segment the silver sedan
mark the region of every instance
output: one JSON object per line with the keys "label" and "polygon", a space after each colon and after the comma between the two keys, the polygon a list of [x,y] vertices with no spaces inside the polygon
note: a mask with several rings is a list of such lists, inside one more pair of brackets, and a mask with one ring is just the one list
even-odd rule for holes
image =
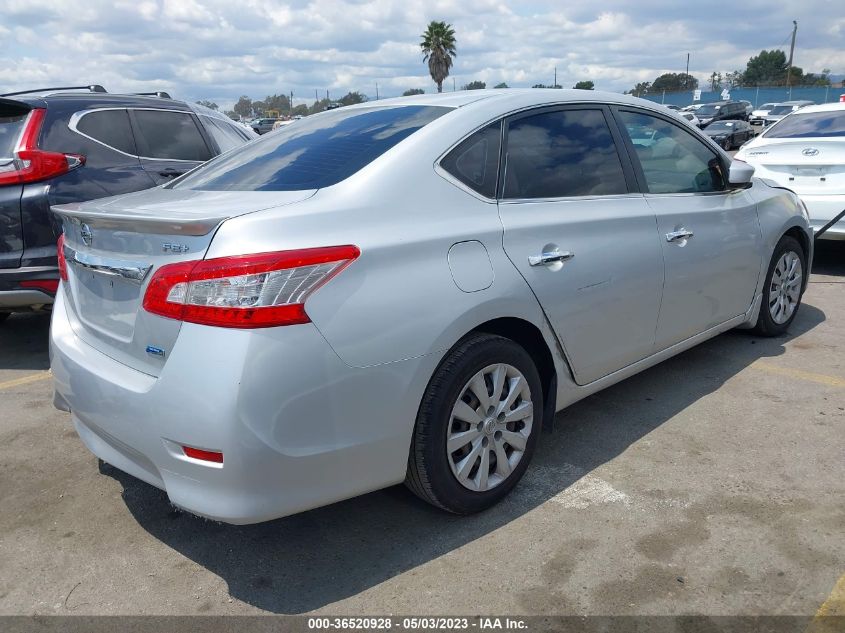
{"label": "silver sedan", "polygon": [[730,328],[752,328],[760,335],[780,335],[794,319],[807,281],[813,249],[805,208],[793,193],[752,178],[753,168],[730,159],[720,148],[664,107],[623,95],[563,90],[492,90],[409,97],[342,108],[304,119],[211,161],[172,183],[154,190],[54,209],[65,226],[59,247],[62,281],[53,313],[51,343],[56,406],[69,412],[82,441],[101,459],[167,492],[173,504],[196,514],[231,523],[250,523],[283,516],[402,482],[429,503],[459,514],[480,511],[502,499],[517,484],[556,411]]}

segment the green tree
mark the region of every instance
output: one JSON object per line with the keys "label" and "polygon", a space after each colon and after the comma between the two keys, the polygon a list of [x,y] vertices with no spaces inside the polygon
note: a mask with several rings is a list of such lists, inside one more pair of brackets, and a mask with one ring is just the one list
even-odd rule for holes
{"label": "green tree", "polygon": [[722,73],[713,71],[709,79],[710,87],[710,92],[717,92],[722,90]]}
{"label": "green tree", "polygon": [[410,96],[424,94],[425,90],[424,89],[416,88],[412,88],[403,92],[402,96]]}
{"label": "green tree", "polygon": [[242,118],[253,116],[253,102],[249,97],[244,95],[239,98],[233,109],[238,116]]}
{"label": "green tree", "polygon": [[562,88],[562,86],[557,84],[553,85],[547,85],[540,83],[542,84],[536,84],[532,86],[532,88],[549,89],[558,89]]}
{"label": "green tree", "polygon": [[309,114],[313,114],[325,111],[331,102],[328,98],[324,98],[314,102],[308,109]]}
{"label": "green tree", "polygon": [[651,85],[651,92],[655,93],[663,91],[670,92],[675,92],[689,90],[695,90],[698,86],[698,80],[695,78],[685,73],[666,73],[657,77]]}
{"label": "green tree", "polygon": [[770,85],[781,85],[785,83],[787,70],[787,60],[785,51],[774,49],[772,50],[762,50],[759,55],[749,58],[744,75],[744,83],[749,86]]}
{"label": "green tree", "polygon": [[353,91],[355,92],[350,92],[343,96],[339,101],[343,106],[356,104],[365,102],[367,100],[366,97],[357,91]]}
{"label": "green tree", "polygon": [[486,89],[486,83],[478,80],[474,80],[463,86],[462,85],[462,90],[469,90]]}
{"label": "green tree", "polygon": [[290,101],[288,95],[282,95],[275,94],[266,96],[264,100],[260,102],[256,102],[252,105],[256,106],[261,105],[259,114],[262,114],[267,111],[272,110],[278,111],[281,114],[287,114],[290,110]]}
{"label": "green tree", "polygon": [[638,82],[635,86],[629,93],[635,96],[641,97],[650,92],[652,88],[651,82]]}
{"label": "green tree", "polygon": [[574,86],[574,89],[593,90],[594,88],[594,82],[590,80],[586,80],[582,81],[578,81]]}
{"label": "green tree", "polygon": [[307,116],[309,112],[307,105],[303,104],[299,104],[293,108],[292,113],[293,116]]}
{"label": "green tree", "polygon": [[510,87],[504,82],[502,82],[494,86],[495,89],[505,89]]}
{"label": "green tree", "polygon": [[228,110],[224,112],[224,114],[231,119],[236,121],[240,119],[239,115],[233,110]]}
{"label": "green tree", "polygon": [[737,70],[725,74],[723,80],[723,87],[729,89],[745,86],[744,72]]}
{"label": "green tree", "polygon": [[449,76],[449,72],[453,64],[453,58],[457,55],[456,48],[455,32],[450,25],[444,22],[431,21],[422,36],[420,45],[423,55],[423,60],[427,62],[430,74],[437,87],[438,93],[442,92],[443,81]]}
{"label": "green tree", "polygon": [[205,100],[199,100],[201,101],[196,101],[197,104],[211,109],[216,111],[220,107],[215,103],[211,101]]}

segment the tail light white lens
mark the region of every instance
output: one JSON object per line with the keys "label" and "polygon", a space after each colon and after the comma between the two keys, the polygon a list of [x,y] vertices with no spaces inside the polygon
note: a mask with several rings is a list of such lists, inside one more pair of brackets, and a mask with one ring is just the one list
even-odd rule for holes
{"label": "tail light white lens", "polygon": [[225,327],[244,328],[270,327],[311,322],[303,307],[307,297],[338,273],[361,254],[356,246],[334,246],[183,262],[162,266],[152,277],[144,297],[143,308],[151,313],[188,322]]}

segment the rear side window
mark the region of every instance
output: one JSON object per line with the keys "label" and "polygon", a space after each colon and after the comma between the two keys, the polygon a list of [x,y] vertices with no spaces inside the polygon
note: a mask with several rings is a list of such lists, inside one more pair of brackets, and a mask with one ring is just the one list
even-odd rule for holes
{"label": "rear side window", "polygon": [[15,147],[22,132],[29,109],[24,106],[18,106],[13,103],[8,103],[0,104],[0,158],[9,158],[13,156]]}
{"label": "rear side window", "polygon": [[422,127],[448,112],[451,108],[426,106],[396,106],[359,109],[339,109],[312,116],[267,135],[196,170],[172,185],[176,189],[255,191],[276,191],[320,188],[337,184],[358,171]]}
{"label": "rear side window", "polygon": [[779,122],[765,133],[765,138],[822,138],[845,137],[845,109],[835,111],[792,114]]}
{"label": "rear side window", "polygon": [[510,121],[507,138],[504,190],[504,198],[548,198],[623,194],[628,192],[621,162],[603,111],[596,109],[549,111]]}
{"label": "rear side window", "polygon": [[496,186],[501,138],[501,123],[497,122],[475,133],[461,143],[446,156],[441,162],[441,167],[461,182],[485,197],[492,198],[496,197]]}
{"label": "rear side window", "polygon": [[91,112],[82,116],[75,126],[77,131],[98,141],[110,147],[131,155],[137,155],[136,147],[126,110],[107,110]]}
{"label": "rear side window", "polygon": [[138,137],[137,143],[140,156],[149,158],[194,161],[205,161],[211,158],[211,154],[192,116],[186,113],[156,110],[133,110]]}

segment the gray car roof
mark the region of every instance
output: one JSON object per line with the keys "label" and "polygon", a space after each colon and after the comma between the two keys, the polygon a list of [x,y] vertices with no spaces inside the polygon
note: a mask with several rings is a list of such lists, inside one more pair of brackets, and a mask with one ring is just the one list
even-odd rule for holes
{"label": "gray car roof", "polygon": [[653,110],[657,112],[675,114],[679,119],[683,120],[677,113],[654,102],[619,93],[590,90],[562,89],[487,89],[407,96],[367,102],[347,107],[356,109],[378,106],[398,106],[419,105],[461,108],[472,105],[472,110],[486,112],[493,115],[535,106],[572,103],[601,103],[636,106]]}

